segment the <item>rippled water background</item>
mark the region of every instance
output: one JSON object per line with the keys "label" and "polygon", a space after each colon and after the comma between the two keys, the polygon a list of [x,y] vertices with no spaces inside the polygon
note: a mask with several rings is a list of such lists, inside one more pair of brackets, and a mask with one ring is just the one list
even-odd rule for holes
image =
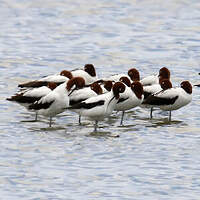
{"label": "rippled water background", "polygon": [[[167,113],[156,111],[153,120],[149,120],[149,111],[138,108],[127,113],[125,117],[125,126],[119,127],[119,118],[117,114],[113,114],[111,118],[100,123],[100,129],[98,134],[93,134],[93,124],[85,118],[82,127],[78,126],[77,116],[69,112],[63,113],[54,120],[53,128],[48,128],[48,119],[41,116],[38,123],[27,122],[35,117],[19,105],[5,101],[5,98],[17,91],[17,84],[26,81],[34,79],[66,69],[81,67],[86,63],[93,63],[96,67],[99,77],[106,76],[114,73],[125,72],[132,67],[138,68],[142,77],[150,74],[157,73],[160,67],[166,66],[171,70],[173,85],[178,85],[183,80],[189,80],[192,84],[200,83],[200,66],[200,2],[196,0],[171,0],[167,1],[155,0],[75,0],[44,1],[36,0],[5,0],[0,2],[0,112],[0,195],[2,200],[19,199],[33,200],[44,199],[53,200],[68,199],[116,199],[123,200],[141,199],[145,200],[166,199],[199,199],[200,191],[200,88],[193,88],[193,100],[191,104],[177,111],[172,112],[172,123],[167,123]],[[109,137],[118,134],[119,138]]]}

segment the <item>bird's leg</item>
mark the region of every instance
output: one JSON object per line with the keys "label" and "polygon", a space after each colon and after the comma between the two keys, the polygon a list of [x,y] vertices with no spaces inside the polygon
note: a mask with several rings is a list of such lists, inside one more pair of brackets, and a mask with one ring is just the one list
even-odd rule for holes
{"label": "bird's leg", "polygon": [[120,125],[122,126],[123,124],[123,120],[125,111],[122,111],[122,113]]}
{"label": "bird's leg", "polygon": [[150,111],[150,116],[151,120],[153,117],[152,112],[153,114],[153,106]]}
{"label": "bird's leg", "polygon": [[94,132],[97,132],[98,122],[99,121],[95,120],[94,128]]}
{"label": "bird's leg", "polygon": [[36,111],[35,116],[35,121],[37,121],[37,117],[38,115]]}
{"label": "bird's leg", "polygon": [[171,121],[171,109],[169,112],[169,121]]}
{"label": "bird's leg", "polygon": [[81,125],[81,115],[79,115],[79,125]]}
{"label": "bird's leg", "polygon": [[51,127],[52,121],[52,117],[50,117],[49,126],[50,127]]}

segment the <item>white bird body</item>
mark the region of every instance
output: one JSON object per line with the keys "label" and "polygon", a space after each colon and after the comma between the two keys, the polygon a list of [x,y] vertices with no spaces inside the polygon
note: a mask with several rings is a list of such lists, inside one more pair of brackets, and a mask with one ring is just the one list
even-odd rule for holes
{"label": "white bird body", "polygon": [[42,78],[37,81],[51,82],[60,83],[61,82],[65,82],[69,80],[70,79],[66,77],[58,74],[54,75],[50,75]]}
{"label": "white bird body", "polygon": [[56,83],[58,85],[68,81],[68,80],[72,78],[72,75],[70,71],[64,70],[59,73],[61,74],[57,74],[46,76],[37,80],[30,81],[25,83],[19,84],[18,87],[23,87],[21,88],[28,87],[36,87],[47,86],[49,82],[54,83]]}
{"label": "white bird body", "polygon": [[144,86],[143,88],[144,92],[145,94],[145,92],[149,94],[150,95],[158,92],[162,90],[161,86],[159,85],[161,84],[154,84],[152,85]]}
{"label": "white bird body", "polygon": [[121,94],[119,99],[115,107],[115,110],[118,111],[123,111],[131,109],[137,106],[141,105],[142,102],[144,97],[143,98],[143,94],[141,99],[140,99],[137,97],[130,87],[126,86],[125,92]]}
{"label": "white bird body", "polygon": [[44,96],[48,94],[48,93],[52,91],[51,89],[45,86],[41,86],[43,87],[35,88],[31,88],[24,90],[21,91],[17,93],[13,96],[11,98],[7,98],[7,100],[16,102],[17,103],[23,106],[27,109],[28,109],[28,106],[36,101],[37,101]]}
{"label": "white bird body", "polygon": [[70,106],[85,100],[91,97],[99,95],[89,87],[86,87],[81,89],[75,90],[69,95],[70,104],[69,104]]}
{"label": "white bird body", "polygon": [[68,91],[66,87],[66,83],[63,83],[57,87],[52,91],[50,93],[43,97],[38,101],[34,103],[29,106],[29,109],[35,111],[37,114],[42,115],[48,117],[50,117],[50,121],[49,125],[51,128],[51,124],[52,118],[53,117],[60,113],[64,112],[67,107],[69,106],[69,102]]}
{"label": "white bird body", "polygon": [[[143,103],[143,104],[147,104],[153,107],[157,107],[161,109],[166,111],[170,111],[169,118],[170,121],[171,119],[171,112],[172,110],[176,110],[190,103],[192,99],[192,88],[191,84],[187,81],[183,81],[181,84],[181,87],[173,88],[170,85],[169,89],[166,89],[154,94],[149,96]],[[152,117],[152,109],[151,111],[151,119]],[[171,84],[169,80],[167,82]],[[163,83],[167,81],[166,79]]]}
{"label": "white bird body", "polygon": [[[158,107],[163,110],[168,111],[172,110],[176,110],[190,103],[192,99],[192,95],[187,93],[184,89],[180,88],[176,87],[178,88],[171,88],[167,90],[162,91],[156,94],[154,94],[154,96],[160,98],[164,100],[165,98],[166,102],[166,105],[163,100],[163,105],[155,105],[155,107]],[[173,100],[174,98],[174,103],[167,105],[167,101]]]}
{"label": "white bird body", "polygon": [[32,88],[28,89],[23,92],[24,93],[23,96],[32,97],[41,97],[46,95],[50,92],[52,91],[49,87],[43,86],[42,87],[36,88]]}
{"label": "white bird body", "polygon": [[159,84],[159,77],[155,75],[151,75],[149,76],[148,76],[144,78],[141,80],[140,81],[143,86],[146,86],[155,84]]}
{"label": "white bird body", "polygon": [[122,111],[122,115],[120,124],[122,125],[123,123],[123,119],[125,111],[133,108],[137,106],[141,105],[142,102],[144,97],[143,92],[143,88],[142,84],[138,81],[134,81],[131,85],[129,78],[128,80],[127,77],[121,77],[120,80],[121,81],[126,85],[125,91],[121,94],[119,99],[115,107],[115,110],[118,111]]}
{"label": "white bird body", "polygon": [[90,75],[85,71],[81,69],[76,69],[78,70],[71,71],[71,72],[74,78],[75,77],[80,77],[84,78],[86,86],[87,85],[88,85],[98,80],[98,78],[96,76],[94,77]]}
{"label": "white bird body", "polygon": [[40,114],[45,116],[49,116],[52,117],[64,111],[69,105],[69,101],[68,92],[66,89],[66,83],[64,83],[60,85],[48,94],[40,99],[37,103],[36,101],[37,104],[46,105],[51,104],[45,108],[42,108],[37,111],[39,115]]}
{"label": "white bird body", "polygon": [[130,78],[128,75],[124,74],[113,74],[115,75],[111,75],[110,77],[102,79],[107,81],[108,80],[116,82],[120,80],[119,79],[122,77],[125,77]]}
{"label": "white bird body", "polygon": [[[15,102],[23,106],[29,111],[35,111],[29,109],[29,106],[35,102],[39,101],[41,98],[45,96],[51,92],[53,92],[51,91],[57,87],[58,86],[54,83],[50,82],[49,84],[48,82],[48,86],[43,86],[38,88],[34,88],[24,89],[9,98],[7,98],[7,100]],[[37,113],[36,111],[35,122],[37,119]]]}
{"label": "white bird body", "polygon": [[110,115],[114,109],[115,106],[118,100],[114,98],[113,99],[113,95],[112,90],[111,92],[88,98],[87,100],[83,101],[82,102],[83,107],[79,109],[74,109],[75,112],[79,113],[79,115],[84,116],[86,116],[93,119],[94,120],[103,120],[104,118],[105,117]]}
{"label": "white bird body", "polygon": [[159,74],[157,75],[151,75],[146,77],[141,80],[140,81],[143,86],[151,85],[155,84],[159,84],[159,80],[160,78],[163,79],[170,79],[170,72],[168,68],[164,67],[159,70]]}
{"label": "white bird body", "polygon": [[[98,92],[95,92],[91,86],[89,87],[82,88],[80,89],[76,89],[72,91],[69,95],[69,106],[72,106],[76,104],[86,100],[87,99],[91,97],[99,95],[98,94]],[[81,124],[81,116],[79,113],[79,124]],[[99,84],[98,86],[101,91],[99,92],[102,93],[102,90]]]}
{"label": "white bird body", "polygon": [[[163,90],[160,85],[161,84],[155,84],[151,85],[143,86],[144,93],[144,97],[143,101],[145,101],[145,99],[149,98],[147,97],[161,91],[162,90]],[[151,108],[154,106],[147,104],[141,104],[140,107],[145,108]]]}
{"label": "white bird body", "polygon": [[120,82],[116,82],[113,86],[112,90],[111,91],[97,96],[91,97],[84,101],[75,105],[70,108],[71,109],[76,112],[81,116],[85,116],[93,120],[95,120],[95,132],[96,130],[98,121],[103,119],[111,114],[114,109],[117,102],[120,96],[119,97],[119,93],[123,93],[125,90],[125,86],[124,84]]}
{"label": "white bird body", "polygon": [[73,77],[82,77],[85,81],[85,85],[87,85],[91,84],[96,81],[98,80],[98,76],[97,78],[95,67],[94,68],[93,64],[85,64],[84,69],[76,69],[71,71]]}

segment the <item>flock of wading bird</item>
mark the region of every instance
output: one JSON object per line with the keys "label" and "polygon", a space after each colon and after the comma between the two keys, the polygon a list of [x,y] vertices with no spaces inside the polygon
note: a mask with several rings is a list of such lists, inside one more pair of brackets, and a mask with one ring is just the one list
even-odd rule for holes
{"label": "flock of wading bird", "polygon": [[172,87],[172,84],[170,80],[170,72],[168,68],[164,67],[160,69],[158,75],[153,75],[140,79],[139,71],[135,68],[129,69],[127,74],[118,74],[105,78],[99,79],[96,74],[96,70],[92,64],[86,64],[83,69],[77,69],[70,71],[64,70],[57,74],[44,77],[38,80],[34,80],[26,83],[19,84],[20,90],[15,94],[6,100],[19,103],[21,105],[26,107],[28,111],[36,112],[35,119],[36,122],[38,115],[43,115],[50,118],[49,124],[50,128],[52,124],[52,117],[67,110],[71,110],[79,115],[79,124],[81,124],[81,116],[85,116],[94,121],[94,131],[97,131],[98,121],[102,120],[112,114],[113,111],[122,111],[120,126],[123,125],[123,120],[125,111],[139,106],[143,108],[150,108],[150,118],[152,118],[153,108],[156,107],[169,112],[169,121],[171,121],[171,111],[176,110],[190,103],[192,99],[192,86],[189,81],[183,81],[180,83],[180,87]]}

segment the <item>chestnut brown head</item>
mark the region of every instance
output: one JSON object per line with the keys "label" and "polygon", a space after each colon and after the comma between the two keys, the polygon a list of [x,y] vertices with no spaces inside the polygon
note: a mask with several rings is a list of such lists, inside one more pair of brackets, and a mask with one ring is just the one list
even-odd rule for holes
{"label": "chestnut brown head", "polygon": [[113,82],[111,81],[104,81],[104,87],[107,91],[111,91],[111,90],[113,86]]}
{"label": "chestnut brown head", "polygon": [[140,79],[140,75],[138,70],[134,68],[132,68],[128,70],[128,74],[131,80],[134,81],[139,81]]}
{"label": "chestnut brown head", "polygon": [[103,93],[101,86],[96,82],[92,84],[91,83],[90,87],[97,95],[98,93],[98,95]]}
{"label": "chestnut brown head", "polygon": [[164,67],[160,69],[159,72],[159,77],[163,78],[164,79],[170,79],[170,72],[168,68]]}
{"label": "chestnut brown head", "polygon": [[129,78],[124,76],[123,76],[118,80],[123,83],[129,87],[131,86],[131,83]]}
{"label": "chestnut brown head", "polygon": [[119,94],[124,92],[125,90],[125,85],[121,82],[116,82],[113,86],[112,90],[115,98],[118,99],[119,99]]}
{"label": "chestnut brown head", "polygon": [[159,76],[159,83],[161,86],[161,82],[164,80],[171,80],[168,78],[164,78],[163,76]]}
{"label": "chestnut brown head", "polygon": [[142,99],[143,92],[143,88],[142,84],[138,81],[134,81],[131,85],[131,88],[133,92],[134,92],[138,99]]}
{"label": "chestnut brown head", "polygon": [[68,78],[71,79],[73,76],[71,72],[66,70],[64,70],[59,73],[61,74],[59,75],[64,76]]}
{"label": "chestnut brown head", "polygon": [[49,88],[52,90],[54,90],[57,86],[58,85],[54,82],[49,82],[47,86]]}
{"label": "chestnut brown head", "polygon": [[164,90],[166,90],[172,88],[172,84],[170,80],[168,79],[162,79],[162,81],[160,83],[161,88]]}
{"label": "chestnut brown head", "polygon": [[181,82],[181,88],[183,88],[188,94],[192,94],[192,86],[189,81],[185,81]]}
{"label": "chestnut brown head", "polygon": [[96,72],[94,67],[93,64],[85,64],[84,68],[84,72],[85,71],[93,77],[97,76],[96,75]]}
{"label": "chestnut brown head", "polygon": [[70,91],[75,84],[75,88],[80,89],[84,87],[85,85],[85,80],[81,77],[75,77],[71,79],[67,82],[67,90]]}

